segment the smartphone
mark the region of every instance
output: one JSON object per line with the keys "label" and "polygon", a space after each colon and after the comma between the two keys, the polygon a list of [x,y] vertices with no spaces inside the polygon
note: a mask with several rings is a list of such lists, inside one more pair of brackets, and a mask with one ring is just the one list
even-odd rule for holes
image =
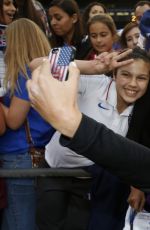
{"label": "smartphone", "polygon": [[4,50],[6,47],[6,39],[5,30],[7,26],[2,24],[0,24],[0,50]]}
{"label": "smartphone", "polygon": [[75,47],[71,46],[65,46],[61,47],[54,48],[50,51],[49,55],[49,59],[51,66],[51,72],[54,78],[59,79],[57,80],[62,81],[67,80],[68,76],[68,69],[69,63],[75,59],[75,55],[76,51]]}

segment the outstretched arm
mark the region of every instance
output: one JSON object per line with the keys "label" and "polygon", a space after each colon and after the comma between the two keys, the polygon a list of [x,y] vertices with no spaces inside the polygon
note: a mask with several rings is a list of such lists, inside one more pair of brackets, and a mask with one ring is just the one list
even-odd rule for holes
{"label": "outstretched arm", "polygon": [[104,52],[99,55],[96,59],[88,61],[82,60],[75,60],[76,63],[82,75],[83,74],[89,75],[98,74],[104,74],[109,72],[113,70],[118,67],[126,65],[134,61],[132,59],[121,61],[121,59],[125,57],[130,53],[132,52],[132,49],[129,49],[121,52],[114,51],[112,52]]}
{"label": "outstretched arm", "polygon": [[78,128],[73,137],[74,138],[69,138],[63,135],[61,137],[60,142],[62,145],[71,149],[77,153],[86,157],[103,167],[115,175],[119,177],[127,183],[143,190],[150,192],[150,177],[146,175],[150,175],[150,149],[139,144],[126,138],[114,133],[113,131],[107,128],[103,124],[99,123],[93,119],[83,115],[80,123]]}
{"label": "outstretched arm", "polygon": [[[133,51],[130,49],[119,53],[115,51],[110,53],[106,52],[104,52],[98,56],[97,57],[95,60],[87,60],[89,61],[83,60],[75,60],[75,62],[81,74],[90,75],[99,74],[103,74],[111,71],[121,66],[126,65],[132,62],[134,60],[132,59],[121,61],[119,61]],[[40,66],[43,61],[43,59],[45,60],[47,59],[48,61],[48,57],[40,57],[42,58],[37,58],[31,61],[30,66],[30,67],[32,71],[38,67],[39,66]]]}

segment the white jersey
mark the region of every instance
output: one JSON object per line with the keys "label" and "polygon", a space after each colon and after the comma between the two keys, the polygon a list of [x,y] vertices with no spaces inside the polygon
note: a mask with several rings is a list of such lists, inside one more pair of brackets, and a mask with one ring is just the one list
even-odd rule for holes
{"label": "white jersey", "polygon": [[[102,123],[115,132],[123,136],[126,136],[128,129],[128,123],[129,117],[132,112],[133,106],[127,107],[120,115],[116,109],[117,101],[117,96],[115,82],[111,78],[104,75],[98,76],[94,75],[92,76],[81,76],[80,81],[79,91],[78,98],[78,104],[81,112],[94,119]],[[46,160],[51,167],[63,167],[68,168],[88,166],[94,163],[86,158],[77,154],[68,148],[60,146],[59,141],[60,133],[56,132],[49,143],[46,147]]]}

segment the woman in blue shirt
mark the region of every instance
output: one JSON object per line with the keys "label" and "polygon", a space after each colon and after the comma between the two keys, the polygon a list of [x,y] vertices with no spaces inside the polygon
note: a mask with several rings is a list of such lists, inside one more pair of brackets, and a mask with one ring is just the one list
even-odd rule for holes
{"label": "woman in blue shirt", "polygon": [[[5,117],[8,128],[4,135],[0,137],[0,159],[2,162],[2,167],[7,169],[16,168],[31,168],[32,166],[31,156],[29,152],[30,145],[27,136],[25,124],[28,122],[31,136],[34,147],[43,148],[43,150],[45,146],[51,138],[55,130],[46,122],[44,120],[31,106],[26,87],[26,82],[31,76],[31,72],[28,67],[30,62],[33,58],[48,55],[50,48],[49,42],[44,34],[36,24],[28,19],[23,18],[13,22],[6,30],[6,41],[7,45],[5,54],[6,70],[5,82],[7,87],[7,93],[4,97],[3,109],[5,114]],[[3,230],[23,230],[28,229],[32,230],[36,229],[35,218],[36,195],[34,179],[12,179],[10,178],[6,180],[8,197],[8,205],[4,212],[2,227]]]}

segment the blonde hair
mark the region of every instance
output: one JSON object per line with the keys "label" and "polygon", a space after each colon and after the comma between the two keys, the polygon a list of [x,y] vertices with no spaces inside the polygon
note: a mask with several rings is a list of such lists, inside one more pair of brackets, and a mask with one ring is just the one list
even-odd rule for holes
{"label": "blonde hair", "polygon": [[42,30],[34,22],[30,20],[25,18],[21,18],[13,22],[7,27],[6,32],[6,43],[7,45],[5,53],[6,72],[5,77],[5,85],[9,84],[11,93],[12,95],[17,87],[17,81],[19,72],[20,72],[27,78],[28,78],[27,69],[27,67],[31,61],[35,58],[44,56],[48,56],[48,54],[50,50],[50,45],[48,40],[46,36]]}

